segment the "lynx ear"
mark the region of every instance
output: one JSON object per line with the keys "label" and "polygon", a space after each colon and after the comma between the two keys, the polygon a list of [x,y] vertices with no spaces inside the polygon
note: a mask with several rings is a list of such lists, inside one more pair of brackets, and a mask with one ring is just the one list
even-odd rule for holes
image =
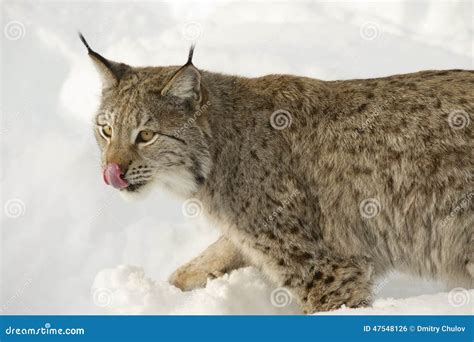
{"label": "lynx ear", "polygon": [[163,96],[170,95],[186,100],[191,100],[200,103],[202,98],[201,91],[201,76],[199,71],[192,63],[192,58],[194,49],[193,45],[190,50],[187,63],[178,70],[164,88],[161,93]]}
{"label": "lynx ear", "polygon": [[104,89],[116,86],[122,77],[125,73],[130,67],[128,65],[111,61],[105,58],[91,49],[85,39],[81,33],[78,34],[82,42],[86,47],[88,51],[88,53],[97,69],[98,70],[102,80],[103,89]]}

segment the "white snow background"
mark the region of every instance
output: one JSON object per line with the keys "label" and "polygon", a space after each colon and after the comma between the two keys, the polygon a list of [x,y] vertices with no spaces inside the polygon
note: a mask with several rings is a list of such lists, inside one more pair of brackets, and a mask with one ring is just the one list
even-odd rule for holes
{"label": "white snow background", "polygon": [[[289,73],[329,80],[374,77],[426,69],[473,68],[473,10],[471,2],[430,1],[312,2],[305,1],[253,2],[245,1],[153,2],[3,1],[1,5],[1,183],[1,313],[10,314],[300,314],[294,301],[282,289],[278,290],[254,268],[247,268],[208,282],[207,288],[185,293],[167,283],[167,278],[174,269],[197,254],[218,237],[219,231],[201,219],[186,218],[182,212],[181,203],[165,193],[154,193],[142,202],[124,202],[115,190],[103,184],[99,166],[98,149],[93,138],[91,121],[99,100],[100,88],[98,76],[77,36],[80,29],[94,49],[111,59],[135,65],[177,65],[185,62],[191,41],[197,41],[194,62],[198,68],[233,74],[256,76],[272,73]],[[450,291],[439,283],[401,275],[394,275],[380,280],[373,309],[340,309],[333,314],[472,314],[474,291]]]}

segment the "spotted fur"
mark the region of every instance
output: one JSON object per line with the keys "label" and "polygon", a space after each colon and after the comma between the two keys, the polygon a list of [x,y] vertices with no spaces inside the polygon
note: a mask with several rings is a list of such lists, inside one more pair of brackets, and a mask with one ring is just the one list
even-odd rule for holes
{"label": "spotted fur", "polygon": [[[255,78],[232,76],[199,70],[189,61],[182,67],[130,67],[92,56],[104,80],[102,102],[96,121],[106,120],[116,133],[108,144],[97,134],[104,162],[115,161],[127,170],[125,177],[133,186],[120,191],[134,193],[151,183],[161,184],[184,199],[193,198],[200,201],[207,216],[222,228],[223,237],[199,257],[178,270],[170,279],[175,285],[187,290],[204,285],[208,275],[218,275],[249,264],[258,267],[279,285],[290,289],[306,313],[335,309],[344,304],[351,307],[370,304],[374,279],[393,269],[447,281],[452,286],[473,287],[474,167],[473,150],[474,72],[467,70],[427,71],[366,80],[327,81],[288,75],[271,75]],[[130,136],[143,127],[159,132],[156,142],[143,148],[135,145]]]}

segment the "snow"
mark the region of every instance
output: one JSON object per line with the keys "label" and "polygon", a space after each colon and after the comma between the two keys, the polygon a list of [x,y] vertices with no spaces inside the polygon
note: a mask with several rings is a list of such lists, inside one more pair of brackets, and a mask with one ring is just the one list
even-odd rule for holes
{"label": "snow", "polygon": [[[296,300],[289,291],[283,288],[276,288],[269,282],[265,280],[255,268],[249,267],[234,271],[220,278],[209,280],[205,288],[184,292],[163,281],[155,281],[146,276],[142,267],[127,265],[120,265],[115,268],[102,270],[96,276],[91,291],[95,305],[105,308],[107,313],[120,314],[170,314],[174,315],[191,314],[207,315],[224,314],[236,315],[249,314],[270,314],[277,315],[302,314],[298,307]],[[397,293],[405,298],[395,298],[386,295],[395,288],[392,283],[391,289],[384,289],[388,283],[403,279],[403,275],[394,275],[376,285],[379,291],[372,307],[355,309],[343,308],[327,313],[318,314],[345,315],[417,315],[461,314],[468,315],[474,313],[471,301],[474,296],[474,290],[456,289],[449,292],[421,295],[410,297],[402,289]],[[424,285],[425,293],[431,286],[431,291],[436,287],[426,281]],[[417,280],[405,278],[404,286]],[[418,280],[418,285],[423,282]]]}
{"label": "snow", "polygon": [[[211,1],[196,2],[49,2],[2,2],[1,69],[1,164],[0,173],[2,214],[1,223],[1,286],[0,309],[3,314],[294,314],[300,313],[295,301],[284,289],[278,289],[254,268],[241,269],[209,282],[204,289],[184,293],[165,282],[174,269],[195,256],[218,237],[219,232],[202,218],[188,218],[182,213],[181,202],[156,190],[145,201],[125,203],[111,187],[105,187],[100,176],[98,150],[93,139],[91,121],[99,100],[100,88],[98,77],[76,35],[79,28],[94,48],[109,58],[135,65],[166,65],[184,63],[191,40],[198,40],[194,61],[198,67],[209,70],[251,76],[273,73],[289,73],[325,79],[367,78],[425,69],[472,68],[472,7],[470,2],[335,1],[331,2],[289,1],[285,2]],[[472,314],[473,290],[451,290],[438,283],[397,274],[380,280],[372,309],[339,309],[336,314]]]}

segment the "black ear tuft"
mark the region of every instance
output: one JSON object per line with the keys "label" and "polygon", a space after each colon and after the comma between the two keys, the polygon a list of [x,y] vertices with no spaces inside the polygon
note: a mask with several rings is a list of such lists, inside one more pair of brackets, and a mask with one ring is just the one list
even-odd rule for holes
{"label": "black ear tuft", "polygon": [[78,31],[79,37],[82,42],[86,47],[88,51],[89,54],[92,51],[90,47],[89,46],[89,45],[84,37],[80,31],[79,33]]}
{"label": "black ear tuft", "polygon": [[193,65],[192,61],[195,45],[193,44],[190,48],[187,62],[176,71],[169,82],[164,87],[161,92],[162,96],[171,95],[186,100],[192,99],[190,100],[200,103],[202,99],[201,86],[201,75],[197,68]]}
{"label": "black ear tuft", "polygon": [[79,37],[82,42],[86,47],[89,55],[104,64],[107,68],[112,69],[113,67],[114,62],[108,60],[90,48],[90,47],[83,35],[79,31]]}
{"label": "black ear tuft", "polygon": [[90,47],[83,35],[79,32],[78,32],[80,40],[86,47],[88,51],[88,54],[92,59],[94,63],[102,77],[103,88],[107,88],[116,85],[127,71],[131,68],[123,63],[118,63],[107,59],[102,56],[90,48]]}
{"label": "black ear tuft", "polygon": [[193,56],[195,47],[195,44],[192,44],[189,51],[188,59],[185,65],[185,66],[190,65],[194,64],[192,62],[192,60]]}

